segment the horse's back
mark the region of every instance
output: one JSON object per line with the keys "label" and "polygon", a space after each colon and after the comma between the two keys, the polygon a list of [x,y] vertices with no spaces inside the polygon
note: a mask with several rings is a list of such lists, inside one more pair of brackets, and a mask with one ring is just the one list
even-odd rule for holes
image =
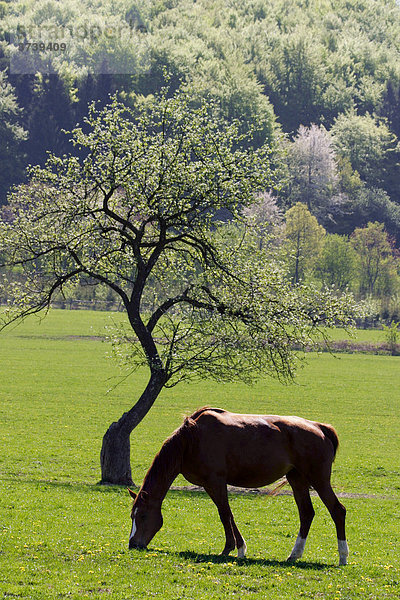
{"label": "horse's back", "polygon": [[322,438],[326,435],[322,428],[330,428],[334,431],[329,425],[325,425],[296,416],[245,414],[234,413],[221,409],[215,409],[206,407],[196,412],[194,418],[199,429],[205,433],[213,435],[218,432],[223,437],[223,433],[234,438],[244,438],[248,437],[252,443],[259,442],[259,435],[265,443],[268,443],[270,438],[277,442],[279,438],[287,437],[291,439],[298,435],[307,435]]}
{"label": "horse's back", "polygon": [[228,484],[246,487],[258,487],[269,484],[285,475],[294,468],[298,470],[313,470],[313,465],[327,456],[328,463],[332,462],[335,452],[333,441],[327,443],[327,436],[318,423],[300,417],[269,415],[240,414],[206,407],[195,413],[195,419],[199,438],[198,457],[203,470],[225,472]]}

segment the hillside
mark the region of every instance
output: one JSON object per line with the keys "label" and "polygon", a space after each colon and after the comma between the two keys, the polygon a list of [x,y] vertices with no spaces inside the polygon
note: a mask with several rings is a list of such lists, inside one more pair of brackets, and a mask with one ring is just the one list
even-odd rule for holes
{"label": "hillside", "polygon": [[[216,100],[227,119],[240,118],[246,127],[255,122],[262,125],[261,142],[267,139],[273,148],[280,189],[276,194],[278,203],[284,210],[302,200],[330,233],[348,234],[374,220],[383,222],[388,232],[400,243],[400,25],[400,9],[394,0],[275,0],[213,1],[173,0],[136,2],[129,0],[72,0],[56,1],[17,0],[0,3],[0,71],[0,200],[4,203],[9,186],[23,180],[26,164],[44,163],[48,150],[59,154],[71,151],[65,131],[70,129],[86,115],[88,103],[94,100],[102,107],[113,93],[132,106],[143,96],[158,93],[168,73],[171,92],[184,82],[191,82],[194,103],[200,96]],[[305,161],[313,165],[306,187],[301,179]],[[304,157],[304,146],[313,149]]]}

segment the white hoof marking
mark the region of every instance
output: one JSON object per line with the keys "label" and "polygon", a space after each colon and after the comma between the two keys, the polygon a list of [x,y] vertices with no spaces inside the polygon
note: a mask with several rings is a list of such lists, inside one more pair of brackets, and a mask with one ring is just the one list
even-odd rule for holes
{"label": "white hoof marking", "polygon": [[303,554],[306,542],[306,538],[303,538],[298,535],[295,544],[289,557],[288,560],[295,560],[301,558]]}
{"label": "white hoof marking", "polygon": [[338,538],[339,563],[339,567],[347,564],[347,559],[349,554],[349,550],[348,545],[346,540],[340,540]]}
{"label": "white hoof marking", "polygon": [[244,541],[242,546],[238,548],[238,558],[244,558],[246,554],[247,548],[246,544]]}

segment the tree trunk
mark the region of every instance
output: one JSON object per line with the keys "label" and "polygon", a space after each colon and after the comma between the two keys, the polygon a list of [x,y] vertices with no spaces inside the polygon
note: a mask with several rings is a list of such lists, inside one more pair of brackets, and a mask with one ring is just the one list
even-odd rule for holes
{"label": "tree trunk", "polygon": [[119,421],[111,424],[104,436],[100,456],[101,470],[102,478],[100,484],[129,485],[133,485],[130,462],[130,436],[121,425]]}
{"label": "tree trunk", "polygon": [[101,471],[101,484],[128,485],[133,485],[130,461],[130,436],[132,431],[143,419],[154,403],[165,383],[165,377],[164,372],[158,371],[152,374],[147,386],[137,403],[116,422],[111,424],[104,436],[100,455]]}

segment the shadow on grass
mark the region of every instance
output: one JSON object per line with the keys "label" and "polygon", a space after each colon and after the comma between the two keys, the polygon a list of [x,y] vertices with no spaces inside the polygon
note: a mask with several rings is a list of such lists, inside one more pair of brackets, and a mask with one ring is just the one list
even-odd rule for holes
{"label": "shadow on grass", "polygon": [[200,554],[190,551],[183,551],[179,552],[169,552],[169,554],[177,556],[182,559],[188,560],[198,564],[210,562],[214,564],[222,564],[231,563],[243,566],[254,566],[252,565],[277,567],[291,569],[295,568],[307,570],[324,570],[332,568],[333,565],[325,563],[300,561],[293,562],[273,560],[274,559],[243,558],[239,559],[238,557],[210,554]]}
{"label": "shadow on grass", "polygon": [[[128,486],[112,485],[104,485],[97,483],[91,483],[60,481],[56,479],[35,479],[17,475],[13,476],[9,475],[10,476],[0,476],[0,481],[7,482],[11,482],[16,485],[21,485],[34,486],[38,489],[60,489],[73,492],[78,492],[91,493],[96,492],[105,493],[126,492]],[[132,485],[130,489],[138,489],[138,486]]]}

